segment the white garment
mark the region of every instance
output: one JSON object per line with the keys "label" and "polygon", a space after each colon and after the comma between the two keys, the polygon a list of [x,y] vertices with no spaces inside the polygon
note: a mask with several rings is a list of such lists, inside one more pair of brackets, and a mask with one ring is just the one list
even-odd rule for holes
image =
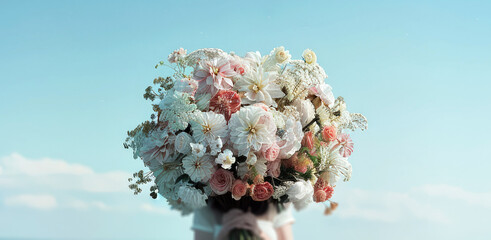
{"label": "white garment", "polygon": [[[274,206],[270,205],[267,213],[263,216],[258,217],[258,225],[262,232],[269,236],[271,240],[277,240],[277,237],[275,229],[284,225],[293,223],[294,219],[291,212],[291,208],[289,206],[283,211],[276,215],[276,209]],[[210,207],[204,207],[194,212],[192,230],[197,230],[205,232],[212,233],[215,240],[218,235],[221,229],[221,225],[217,223],[215,214]]]}

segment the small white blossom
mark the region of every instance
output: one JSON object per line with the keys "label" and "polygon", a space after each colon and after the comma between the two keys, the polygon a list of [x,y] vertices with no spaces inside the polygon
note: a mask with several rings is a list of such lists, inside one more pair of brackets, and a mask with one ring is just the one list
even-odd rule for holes
{"label": "small white blossom", "polygon": [[304,60],[307,64],[315,64],[317,60],[316,54],[311,50],[309,49],[305,49],[302,55],[302,56]]}
{"label": "small white blossom", "polygon": [[225,169],[230,169],[232,164],[235,163],[235,158],[233,155],[232,151],[228,149],[219,154],[215,161],[217,164],[221,164],[221,167]]}
{"label": "small white blossom", "polygon": [[216,155],[221,152],[222,146],[223,148],[223,143],[221,139],[221,138],[218,137],[217,139],[211,142],[209,146],[210,146],[210,154],[212,155]]}
{"label": "small white blossom", "polygon": [[192,155],[196,156],[197,157],[202,157],[205,153],[205,149],[203,145],[198,143],[190,143],[190,144],[192,151]]}

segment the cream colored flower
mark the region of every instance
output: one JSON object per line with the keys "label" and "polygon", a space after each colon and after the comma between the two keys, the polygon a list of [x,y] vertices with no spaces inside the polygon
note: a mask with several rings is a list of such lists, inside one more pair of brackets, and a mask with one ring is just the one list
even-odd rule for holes
{"label": "cream colored flower", "polygon": [[272,51],[271,55],[273,56],[277,63],[282,64],[290,60],[291,56],[289,53],[289,51],[285,51],[284,47],[282,46],[277,48],[276,48]]}
{"label": "cream colored flower", "polygon": [[279,86],[274,82],[276,78],[277,74],[273,72],[265,72],[262,67],[257,69],[259,70],[248,73],[243,77],[236,82],[235,88],[241,92],[243,92],[242,103],[249,104],[257,103],[261,102],[266,104],[267,106],[271,106],[276,107],[276,102],[272,99],[284,97],[284,95]]}
{"label": "cream colored flower", "polygon": [[309,49],[307,49],[303,52],[302,56],[305,62],[309,64],[313,64],[316,63],[317,58],[315,53],[311,50]]}
{"label": "cream colored flower", "polygon": [[247,156],[250,151],[260,151],[262,144],[271,145],[275,138],[276,127],[273,122],[271,114],[260,107],[252,106],[247,106],[242,108],[237,112],[233,114],[229,122],[229,126],[231,130],[230,135],[230,139],[233,144],[233,146],[238,152],[238,156]]}

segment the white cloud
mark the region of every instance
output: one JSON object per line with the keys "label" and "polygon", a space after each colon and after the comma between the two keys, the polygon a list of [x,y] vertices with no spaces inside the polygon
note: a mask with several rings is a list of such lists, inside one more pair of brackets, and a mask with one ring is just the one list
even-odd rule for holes
{"label": "white cloud", "polygon": [[436,197],[441,197],[449,199],[461,201],[465,203],[479,207],[483,207],[486,208],[491,209],[491,193],[478,193],[467,191],[460,187],[443,184],[439,184],[437,185],[425,185],[419,188],[422,191],[429,196]]}
{"label": "white cloud", "polygon": [[0,177],[0,188],[29,188],[59,190],[80,190],[90,192],[128,192],[127,183],[127,179],[131,174],[121,171],[113,171],[102,173],[97,173],[89,167],[79,164],[66,163],[66,161],[47,158],[37,159],[28,159],[17,153],[14,153],[0,159],[0,168],[2,168],[2,174]]}
{"label": "white cloud", "polygon": [[103,202],[99,201],[87,201],[77,200],[73,200],[67,204],[67,207],[72,208],[78,210],[88,210],[94,208],[100,210],[108,210],[111,208]]}
{"label": "white cloud", "polygon": [[5,198],[5,202],[4,200],[5,205],[10,206],[15,206],[26,207],[43,210],[47,210],[55,208],[57,204],[56,198],[50,195],[34,195],[25,194],[21,195],[18,195]]}
{"label": "white cloud", "polygon": [[167,208],[163,206],[158,206],[158,207],[148,203],[144,203],[140,205],[140,209],[146,212],[156,214],[168,215],[173,213],[172,210],[170,210]]}
{"label": "white cloud", "polygon": [[412,191],[403,193],[393,192],[385,192],[369,191],[356,189],[343,191],[341,196],[336,199],[343,205],[339,209],[338,215],[343,218],[359,218],[373,221],[394,222],[403,220],[409,218],[414,218],[427,221],[441,223],[449,223],[449,218],[445,211],[435,207],[424,199],[427,198],[420,192]]}
{"label": "white cloud", "polygon": [[93,170],[85,166],[78,164],[70,164],[62,160],[59,160],[47,158],[43,158],[35,161],[27,159],[19,154],[14,153],[6,157],[3,157],[0,161],[5,168],[9,174],[17,174],[31,176],[63,175],[77,175],[94,174]]}

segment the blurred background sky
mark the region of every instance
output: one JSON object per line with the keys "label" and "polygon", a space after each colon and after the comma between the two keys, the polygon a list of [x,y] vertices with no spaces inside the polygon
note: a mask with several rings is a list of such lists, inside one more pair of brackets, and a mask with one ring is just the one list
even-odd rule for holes
{"label": "blurred background sky", "polygon": [[343,95],[351,112],[362,112],[369,120],[369,131],[354,134],[355,151],[350,159],[354,168],[352,181],[338,185],[333,199],[341,204],[333,216],[323,216],[321,204],[295,214],[294,232],[297,239],[490,239],[491,205],[490,146],[491,122],[491,1],[481,1],[174,1],[4,1],[0,6],[0,239],[191,239],[191,217],[183,217],[168,208],[163,199],[153,200],[145,193],[135,197],[127,187],[127,177],[142,168],[142,161],[132,160],[132,154],[122,146],[127,131],[148,118],[151,111],[149,103],[142,98],[144,90],[155,77],[165,75],[166,71],[154,69],[155,64],[180,46],[191,51],[201,48],[214,47],[241,54],[258,50],[265,54],[278,46],[285,46],[297,60],[305,48],[313,49],[329,76],[327,80],[336,96]]}

